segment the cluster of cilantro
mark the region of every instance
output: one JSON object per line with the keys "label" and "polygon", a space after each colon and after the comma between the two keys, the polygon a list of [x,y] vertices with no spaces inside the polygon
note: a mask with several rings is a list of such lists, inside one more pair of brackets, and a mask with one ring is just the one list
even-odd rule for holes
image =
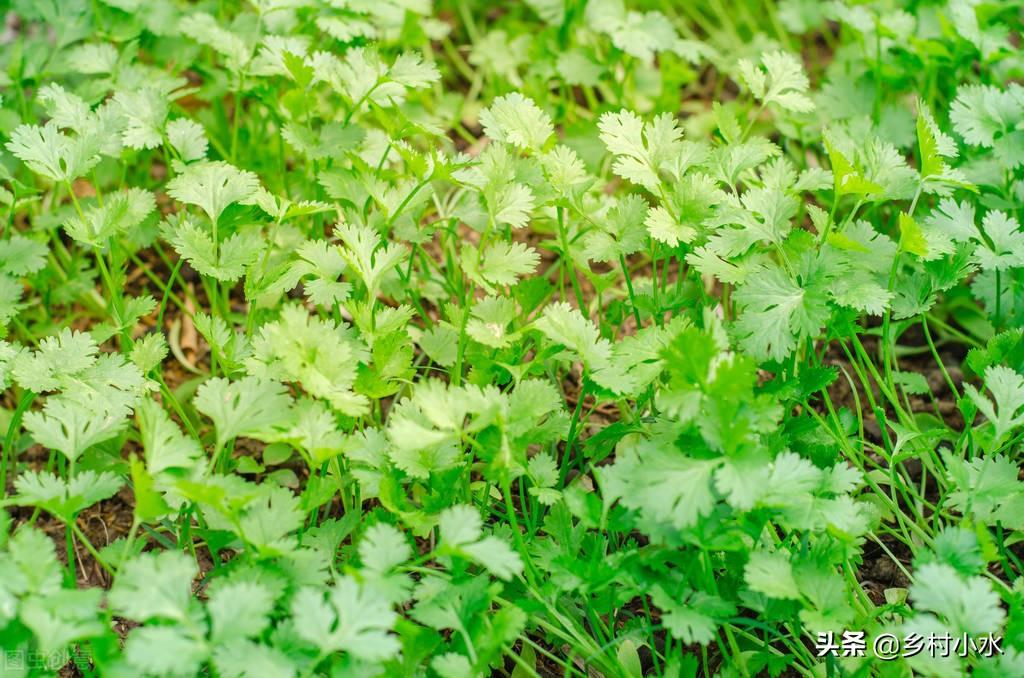
{"label": "cluster of cilantro", "polygon": [[[1014,548],[1024,532],[1024,483],[1018,477],[1024,425],[1024,113],[1020,5],[954,0],[931,3],[701,0],[650,7],[621,0],[528,0],[496,10],[487,2],[269,0],[191,4],[162,0],[16,0],[0,61],[0,206],[0,436],[0,648],[33,675],[73,664],[90,675],[657,676],[916,672],[939,676],[1024,674],[1024,567]],[[1006,635],[1005,655],[819,658],[810,643],[818,632],[850,629],[899,634]],[[105,506],[129,523],[98,541]]]}

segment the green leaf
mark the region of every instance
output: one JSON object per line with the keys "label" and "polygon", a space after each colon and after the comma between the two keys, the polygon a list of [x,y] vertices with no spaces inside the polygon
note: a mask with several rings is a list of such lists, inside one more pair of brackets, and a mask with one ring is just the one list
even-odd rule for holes
{"label": "green leaf", "polygon": [[270,676],[279,676],[283,678],[290,678],[295,675],[295,665],[291,659],[275,648],[247,640],[233,640],[213,647],[213,661],[219,675],[225,678],[244,678],[251,675]]}
{"label": "green leaf", "polygon": [[200,460],[203,456],[202,448],[194,438],[183,435],[178,427],[171,420],[167,413],[153,400],[144,400],[139,406],[136,413],[142,446],[144,451],[145,467],[148,472],[155,475],[174,469],[189,470],[200,466]]}
{"label": "green leaf", "polygon": [[259,181],[256,175],[251,172],[239,169],[225,162],[219,161],[205,161],[188,165],[182,172],[168,182],[166,190],[171,197],[181,202],[200,207],[213,223],[217,222],[224,209],[232,204],[246,201],[254,195],[259,187]]}
{"label": "green leaf", "polygon": [[157,619],[184,622],[188,620],[193,580],[199,571],[191,558],[178,551],[146,552],[122,565],[109,594],[110,605],[117,614],[141,622]]}
{"label": "green leaf", "polygon": [[89,448],[116,436],[125,428],[130,410],[118,404],[111,405],[101,402],[85,402],[75,399],[53,397],[48,399],[42,410],[29,412],[24,415],[24,426],[37,442],[46,447],[60,451],[68,460],[75,461]]}
{"label": "green leaf", "polygon": [[369,102],[382,107],[390,107],[403,103],[410,89],[418,89],[426,87],[439,78],[440,74],[434,64],[423,61],[422,56],[414,52],[401,53],[390,68],[383,60],[377,50],[371,47],[355,47],[346,52],[343,60],[325,52],[314,52],[308,61],[314,72],[314,80],[328,83],[334,90],[343,95],[355,106]]}
{"label": "green leaf", "polygon": [[83,216],[73,216],[63,225],[66,231],[74,240],[93,247],[105,247],[111,238],[123,235],[136,228],[155,210],[156,205],[153,195],[148,191],[137,188],[131,188],[106,196],[102,205],[92,206],[86,210]]}
{"label": "green leaf", "polygon": [[284,386],[280,382],[250,376],[234,382],[221,378],[213,378],[206,382],[198,389],[194,402],[196,409],[210,418],[214,423],[216,430],[216,444],[219,449],[230,440],[238,436],[252,436],[267,433],[274,426],[287,420],[291,401]]}
{"label": "green leaf", "polygon": [[929,251],[928,246],[928,242],[921,228],[914,219],[902,211],[899,216],[899,228],[900,232],[899,245],[899,251],[917,255],[921,257],[926,257]]}
{"label": "green leaf", "polygon": [[965,384],[964,389],[969,397],[990,422],[993,427],[995,440],[1000,441],[1010,432],[1024,425],[1024,377],[1008,367],[997,365],[986,367],[984,373],[985,385],[992,396],[993,401],[984,396],[972,384]]}
{"label": "green leaf", "polygon": [[249,62],[253,55],[253,46],[241,37],[233,32],[223,28],[219,25],[214,17],[203,12],[195,12],[183,17],[178,26],[182,34],[198,42],[211,48],[227,58],[227,67],[232,70],[238,70]]}
{"label": "green leaf", "polygon": [[933,544],[934,558],[932,553],[926,552],[917,557],[918,564],[936,561],[952,566],[956,571],[965,576],[980,574],[985,566],[985,561],[976,535],[969,529],[961,527],[946,526],[936,537]]}
{"label": "green leaf", "polygon": [[[147,373],[158,368],[169,353],[169,347],[163,334],[159,332],[153,332],[145,335],[136,342],[132,348],[130,357],[133,364],[143,373]],[[141,314],[135,318],[136,322]]]}
{"label": "green leaf", "polygon": [[32,171],[56,182],[69,182],[90,171],[100,160],[98,144],[88,137],[71,138],[60,131],[53,121],[43,126],[22,124],[12,132],[6,147],[13,155],[23,161]]}
{"label": "green leaf", "polygon": [[78,374],[95,365],[98,351],[98,346],[89,333],[63,328],[59,335],[46,337],[39,341],[38,351],[21,353],[14,362],[12,374],[17,382],[25,388],[38,392],[57,390],[64,382],[65,377]]}
{"label": "green leaf", "polygon": [[113,97],[113,103],[118,109],[123,120],[122,141],[126,147],[136,149],[151,149],[159,147],[163,142],[163,132],[168,111],[168,102],[163,93],[151,86],[132,91],[117,91]]}
{"label": "green leaf", "polygon": [[65,590],[46,598],[38,597],[29,598],[23,602],[19,614],[20,621],[34,633],[38,641],[39,650],[43,653],[60,654],[70,643],[102,636],[107,627],[98,614],[102,601],[102,591],[94,588],[83,590]]}
{"label": "green leaf", "polygon": [[[593,61],[583,50],[573,49],[559,53],[556,66],[558,73],[567,84],[588,86],[592,87],[597,85],[604,70],[601,66]],[[562,1],[554,0],[552,4],[557,5],[560,12],[562,9]]]}
{"label": "green leaf", "polygon": [[[920,104],[920,109],[916,124],[918,143],[921,160],[920,171],[922,178],[944,174],[946,167],[943,156],[953,156],[957,154],[955,143],[949,137],[942,135],[924,104]],[[940,152],[940,141],[943,146]]]}
{"label": "green leaf", "polygon": [[435,656],[431,661],[431,667],[440,675],[452,678],[472,678],[477,675],[470,660],[461,654],[451,652]]}
{"label": "green leaf", "polygon": [[251,355],[251,347],[245,334],[234,329],[219,315],[196,312],[193,317],[195,328],[206,340],[213,350],[217,351],[219,362],[223,364],[225,371],[229,374],[234,374],[241,371],[243,362]]}
{"label": "green leaf", "polygon": [[749,587],[753,590],[773,598],[786,599],[799,599],[800,595],[788,554],[784,551],[771,551],[759,550],[751,553],[744,570],[744,577]]}
{"label": "green leaf", "polygon": [[692,459],[676,449],[645,441],[637,445],[620,446],[614,465],[602,468],[600,476],[606,507],[618,500],[622,505],[640,512],[642,520],[653,526],[659,523],[667,523],[677,529],[692,527],[703,517],[710,513],[716,501],[711,482],[713,474],[720,462],[712,459]]}
{"label": "green leaf", "polygon": [[665,113],[658,116],[651,122],[646,123],[632,111],[623,110],[617,113],[608,112],[602,115],[598,124],[601,139],[607,148],[617,158],[612,169],[621,177],[655,192],[661,180],[658,172],[670,169],[672,161],[678,159],[683,146],[682,133],[672,115]]}
{"label": "green leaf", "polygon": [[487,135],[492,139],[499,142],[508,143],[523,149],[537,151],[541,149],[554,130],[549,116],[545,113],[530,99],[517,92],[513,92],[493,100],[490,107],[481,112],[480,121]]}
{"label": "green leaf", "polygon": [[45,244],[20,234],[14,234],[10,237],[0,241],[0,270],[12,276],[22,276],[42,269],[46,264],[48,250]]}
{"label": "green leaf", "polygon": [[798,113],[807,113],[814,110],[814,104],[806,94],[809,87],[809,82],[800,61],[794,55],[781,51],[762,54],[760,66],[746,59],[740,59],[737,65],[742,77],[753,96],[764,104],[774,103],[784,109]]}
{"label": "green leaf", "polygon": [[[669,204],[655,207],[650,210],[645,224],[652,238],[674,247],[681,243],[691,243],[705,227],[706,222],[713,216],[715,207],[725,201],[726,197],[711,177],[704,173],[692,172],[678,181],[669,197]],[[668,211],[670,206],[674,213]]]}
{"label": "green leaf", "polygon": [[557,502],[563,494],[555,488],[558,482],[559,472],[554,458],[549,453],[541,452],[530,458],[527,468],[527,472],[534,486],[529,489],[530,494],[537,497],[538,501],[542,504],[549,506]]}
{"label": "green leaf", "polygon": [[326,592],[310,588],[300,589],[293,598],[291,607],[295,633],[318,649],[322,654],[343,651],[365,661],[379,662],[396,656],[401,648],[398,638],[388,632],[394,624],[397,617],[384,596],[372,588],[362,586],[351,577],[343,576]]}
{"label": "green leaf", "polygon": [[305,243],[296,251],[300,260],[293,265],[294,274],[300,277],[312,276],[312,279],[306,279],[303,283],[304,293],[313,303],[331,309],[334,304],[342,304],[351,296],[352,284],[337,280],[346,268],[345,258],[338,247],[321,240],[313,240]]}
{"label": "green leaf", "polygon": [[893,374],[893,381],[900,386],[902,390],[909,394],[925,395],[931,393],[931,389],[926,378],[921,374],[914,372],[905,372],[901,371]]}
{"label": "green leaf", "polygon": [[74,63],[76,72],[90,75],[108,73],[112,73],[118,59],[118,48],[109,43],[84,43],[72,47],[68,55],[69,60]]}
{"label": "green leaf", "polygon": [[982,269],[1000,271],[1024,266],[1024,232],[1015,218],[1001,211],[990,210],[982,220],[981,229],[986,238],[975,237],[980,245],[975,251],[975,256]]}
{"label": "green leaf", "polygon": [[569,348],[591,372],[593,379],[604,387],[619,393],[627,393],[634,387],[635,383],[631,376],[623,371],[621,366],[613,362],[611,343],[601,337],[597,327],[565,302],[557,302],[545,307],[541,317],[535,321],[536,328],[552,342]]}
{"label": "green leaf", "polygon": [[687,643],[706,645],[714,639],[719,620],[732,614],[736,609],[724,599],[701,592],[693,592],[682,598],[675,598],[658,586],[651,595],[653,601],[663,612],[662,618],[665,626],[673,636]]}
{"label": "green leaf", "polygon": [[60,593],[63,570],[57,556],[53,541],[42,532],[28,525],[18,530],[6,543],[0,554],[0,570],[3,574],[3,583],[0,587],[0,622],[8,628],[18,615],[19,597],[22,605],[34,596],[50,598]]}
{"label": "green leaf", "polygon": [[706,44],[680,40],[669,18],[657,11],[643,12],[628,10],[623,0],[595,0],[587,4],[585,16],[588,25],[594,30],[608,35],[615,47],[649,65],[658,52],[675,52],[693,61],[709,53],[710,49]]}
{"label": "green leaf", "polygon": [[548,180],[556,192],[563,196],[571,194],[583,187],[592,178],[587,174],[586,167],[574,150],[562,145],[557,145],[549,152],[540,157],[540,161]]}
{"label": "green leaf", "polygon": [[1001,455],[981,457],[968,461],[946,453],[942,456],[946,464],[947,471],[955,489],[949,494],[949,504],[955,510],[980,522],[993,525],[1000,522],[1010,529],[1024,529],[1024,483],[1019,482],[1017,467],[1012,461]]}
{"label": "green leaf", "polygon": [[49,83],[38,90],[37,96],[50,118],[57,128],[68,129],[83,133],[91,128],[93,117],[93,113],[89,105],[78,95],[68,91],[58,83]]}
{"label": "green leaf", "polygon": [[956,97],[950,107],[950,118],[956,131],[961,135],[968,144],[989,148],[997,144],[997,138],[1011,133],[1024,118],[1024,110],[1021,105],[1019,88],[1004,90],[992,85],[961,84],[958,88]]}
{"label": "green leaf", "polygon": [[253,228],[237,232],[220,242],[215,241],[210,233],[186,216],[173,226],[169,221],[165,229],[165,236],[178,254],[185,258],[197,272],[227,282],[232,282],[241,278],[249,266],[254,263],[264,247],[264,243],[260,241]]}
{"label": "green leaf", "polygon": [[18,356],[21,348],[0,339],[0,389],[7,389],[10,385],[10,375],[12,364]]}
{"label": "green leaf", "polygon": [[276,440],[286,441],[305,451],[318,465],[339,454],[343,439],[342,431],[338,430],[334,416],[322,402],[300,398],[295,409],[295,421],[286,432],[274,436]]}
{"label": "green leaf", "polygon": [[253,355],[249,362],[250,372],[255,376],[300,383],[309,394],[327,400],[336,409],[356,417],[365,411],[367,406],[366,398],[353,392],[357,372],[356,365],[370,363],[365,349],[347,326],[310,316],[302,306],[288,304],[282,309],[280,319],[262,326],[258,335],[253,341]]}
{"label": "green leaf", "polygon": [[219,645],[242,639],[256,637],[270,624],[270,616],[274,606],[274,596],[267,587],[255,582],[239,581],[225,584],[216,588],[210,596],[207,608],[209,612],[211,624],[210,636],[212,641]]}
{"label": "green leaf", "polygon": [[980,375],[990,366],[1002,363],[1019,364],[1024,360],[1024,329],[1014,328],[1000,333],[989,339],[984,348],[973,348],[969,351],[965,362],[974,373]]}
{"label": "green leaf", "polygon": [[885,189],[877,183],[865,179],[849,159],[826,137],[825,144],[832,170],[836,199],[846,194],[865,195],[883,194]]}
{"label": "green leaf", "polygon": [[508,326],[516,316],[516,308],[514,300],[504,297],[499,297],[490,296],[482,299],[473,306],[470,319],[466,324],[466,334],[480,343],[496,348],[503,348],[509,346],[515,339],[518,334],[508,332]]}
{"label": "green leaf", "polygon": [[187,162],[205,159],[208,148],[208,143],[203,126],[197,122],[188,118],[178,118],[169,122],[166,127],[168,141],[182,159]]}
{"label": "green leaf", "polygon": [[915,608],[935,613],[948,623],[952,632],[957,635],[964,633],[974,636],[1002,628],[1005,615],[1000,603],[999,595],[993,590],[990,582],[982,576],[961,577],[950,565],[938,563],[925,563],[916,568],[914,582],[910,588],[910,596]]}
{"label": "green leaf", "polygon": [[124,656],[137,672],[152,675],[194,675],[200,670],[201,664],[206,658],[208,649],[202,640],[190,636],[185,628],[166,626],[147,626],[133,630],[125,642]]}
{"label": "green leaf", "polygon": [[592,230],[584,239],[584,255],[590,259],[607,263],[618,263],[619,258],[631,255],[642,249],[647,242],[645,225],[648,220],[648,206],[640,196],[630,195],[617,202],[600,221],[600,227]]}
{"label": "green leaf", "polygon": [[31,471],[21,474],[15,482],[16,500],[18,504],[34,506],[47,511],[67,523],[72,521],[82,510],[114,495],[123,484],[120,478],[109,472],[98,473],[88,470],[77,474],[69,481],[48,473]]}
{"label": "green leaf", "polygon": [[300,499],[288,488],[262,485],[258,494],[239,511],[234,511],[233,522],[237,521],[236,533],[264,557],[282,556],[295,550],[295,538],[291,535],[302,526],[305,516],[301,509]]}
{"label": "green leaf", "polygon": [[782,360],[796,348],[799,341],[815,335],[827,321],[830,313],[821,293],[816,290],[805,288],[795,283],[777,266],[755,272],[749,276],[745,284],[736,291],[735,300],[745,308],[736,325],[742,346],[759,360],[769,359]]}
{"label": "green leaf", "polygon": [[628,639],[624,639],[616,652],[616,659],[622,667],[625,678],[643,678],[643,668],[637,645],[634,641]]}
{"label": "green leaf", "polygon": [[134,518],[141,522],[154,522],[168,513],[170,508],[161,495],[154,487],[154,479],[148,472],[144,464],[134,455],[130,458],[130,471],[135,502],[134,511]]}
{"label": "green leaf", "polygon": [[445,552],[467,558],[479,563],[497,577],[507,580],[522,572],[523,564],[519,554],[512,550],[504,541],[494,536],[482,536],[482,522],[477,509],[463,504],[447,508],[439,517],[439,528],[442,546]]}
{"label": "green leaf", "polygon": [[379,234],[366,226],[358,226],[341,223],[336,226],[335,233],[346,246],[341,252],[345,261],[360,278],[370,291],[370,297],[375,295],[385,274],[400,265],[408,255],[407,249],[398,243],[384,244],[381,240]]}
{"label": "green leaf", "polygon": [[[476,272],[481,283],[487,290],[493,290],[495,286],[503,286],[514,285],[519,278],[535,271],[540,259],[538,252],[532,248],[520,242],[509,242],[501,241],[489,246],[480,256],[480,261]],[[475,248],[470,247],[463,250],[463,257],[474,256],[476,252]]]}
{"label": "green leaf", "polygon": [[413,552],[406,539],[401,532],[392,526],[383,523],[379,523],[369,528],[360,543],[359,550],[360,558],[364,567],[372,572],[383,573],[396,567],[410,558]]}
{"label": "green leaf", "polygon": [[423,333],[417,341],[418,345],[430,359],[443,367],[449,367],[455,364],[457,357],[458,333],[453,329],[445,325],[436,325]]}
{"label": "green leaf", "polygon": [[398,604],[408,599],[413,583],[408,575],[393,570],[413,557],[413,551],[404,535],[394,527],[381,522],[369,528],[360,542],[358,550],[363,567],[364,581],[381,591],[394,603]]}

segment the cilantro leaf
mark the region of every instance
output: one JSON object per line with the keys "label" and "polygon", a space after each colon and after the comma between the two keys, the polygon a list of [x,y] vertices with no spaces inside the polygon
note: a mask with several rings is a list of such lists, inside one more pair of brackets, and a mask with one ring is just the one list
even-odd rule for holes
{"label": "cilantro leaf", "polygon": [[197,672],[206,656],[207,649],[200,640],[190,636],[182,627],[162,626],[145,626],[134,630],[126,640],[124,654],[129,664],[137,671],[155,675],[190,675]]}
{"label": "cilantro leaf", "polygon": [[47,473],[29,472],[20,475],[15,482],[18,503],[38,507],[58,517],[66,523],[72,522],[82,510],[114,495],[123,483],[118,477],[108,472],[99,473],[89,470],[75,475],[69,482],[58,476]]}
{"label": "cilantro leaf", "polygon": [[822,293],[813,288],[806,288],[794,283],[779,267],[769,267],[751,274],[743,286],[738,289],[735,296],[737,302],[744,306],[744,312],[736,324],[741,343],[755,358],[781,360],[796,348],[798,342],[816,334],[828,319],[830,313]]}
{"label": "cilantro leaf", "polygon": [[994,365],[986,368],[984,374],[985,384],[993,399],[991,400],[982,394],[971,384],[964,384],[965,392],[993,426],[995,440],[1000,441],[1010,432],[1019,427],[1024,426],[1024,377],[1006,366]]}
{"label": "cilantro leaf", "polygon": [[397,618],[385,597],[372,588],[360,585],[352,577],[342,576],[326,593],[312,588],[300,589],[293,598],[291,608],[297,635],[312,644],[324,655],[341,650],[366,661],[382,661],[397,655],[401,646],[397,636],[388,633]]}
{"label": "cilantro leaf", "polygon": [[69,182],[90,171],[100,160],[98,143],[90,137],[71,138],[58,129],[57,124],[52,121],[41,127],[36,125],[22,124],[13,131],[6,147],[16,157],[23,161],[32,171],[56,182]]}
{"label": "cilantro leaf", "polygon": [[188,165],[182,173],[172,179],[167,185],[167,193],[178,201],[200,207],[215,224],[226,207],[234,203],[243,202],[254,195],[259,186],[259,181],[254,173],[239,169],[225,162],[219,161],[204,161]]}
{"label": "cilantro leaf", "polygon": [[940,563],[924,563],[915,570],[915,581],[910,588],[910,594],[916,608],[937,614],[947,622],[955,633],[982,634],[1001,627],[1005,616],[999,597],[986,579],[980,576],[962,577],[951,566]]}
{"label": "cilantro leaf", "polygon": [[92,247],[104,247],[111,237],[116,237],[136,228],[155,210],[156,204],[152,194],[144,189],[132,188],[106,197],[103,204],[90,207],[83,216],[74,216],[64,223],[64,227],[70,237]]}
{"label": "cilantro leaf", "polygon": [[256,637],[270,624],[270,614],[273,610],[274,596],[266,586],[253,582],[240,581],[226,584],[217,588],[210,596],[208,607],[211,623],[211,640],[217,643],[227,643],[233,640]]}
{"label": "cilantro leaf", "polygon": [[658,172],[669,169],[671,162],[677,158],[682,147],[682,130],[678,128],[675,119],[668,113],[661,114],[651,122],[645,122],[632,111],[624,110],[617,113],[605,113],[600,119],[598,125],[601,140],[616,159],[613,168],[617,175],[655,192],[661,180]]}
{"label": "cilantro leaf", "polygon": [[233,382],[223,378],[213,378],[204,383],[197,391],[194,401],[195,408],[213,420],[216,430],[216,442],[218,449],[235,437],[258,435],[267,431],[288,418],[291,401],[284,386],[273,380],[250,376]]}
{"label": "cilantro leaf", "polygon": [[523,564],[519,554],[501,539],[494,536],[482,536],[482,523],[477,509],[464,505],[458,505],[445,510],[439,517],[439,528],[443,552],[468,558],[479,563],[497,577],[508,580],[523,570]]}
{"label": "cilantro leaf", "polygon": [[164,551],[157,553],[145,553],[127,562],[119,573],[109,594],[110,605],[117,613],[131,619],[144,622],[154,619],[185,621],[189,613],[192,581],[198,572],[195,563],[183,553],[172,551]]}
{"label": "cilantro leaf", "polygon": [[265,324],[253,342],[253,354],[248,363],[252,374],[257,376],[301,383],[307,392],[316,397],[324,398],[340,411],[356,415],[366,410],[366,399],[352,392],[356,377],[356,364],[369,362],[365,349],[352,334],[348,327],[312,317],[300,306],[288,305],[282,309],[281,318],[277,321]]}
{"label": "cilantro leaf", "polygon": [[183,160],[190,162],[204,159],[207,153],[208,142],[203,126],[189,118],[177,118],[166,124],[166,132],[169,143]]}
{"label": "cilantro leaf", "polygon": [[801,64],[793,55],[786,52],[777,51],[762,54],[759,66],[746,59],[741,59],[738,63],[740,74],[753,96],[764,104],[774,103],[784,109],[798,113],[806,113],[814,110],[814,103],[806,94],[809,87],[809,82]]}
{"label": "cilantro leaf", "polygon": [[583,317],[581,313],[562,301],[546,307],[541,317],[534,322],[537,329],[554,343],[567,347],[590,370],[592,378],[601,385],[618,393],[628,393],[634,387],[635,383],[631,376],[613,361],[611,343],[601,337],[597,327]]}
{"label": "cilantro leaf", "polygon": [[516,92],[512,92],[493,101],[490,107],[481,112],[480,121],[489,137],[499,142],[508,143],[523,149],[537,151],[543,147],[546,141],[553,133],[553,127],[549,116],[536,106],[532,100]]}

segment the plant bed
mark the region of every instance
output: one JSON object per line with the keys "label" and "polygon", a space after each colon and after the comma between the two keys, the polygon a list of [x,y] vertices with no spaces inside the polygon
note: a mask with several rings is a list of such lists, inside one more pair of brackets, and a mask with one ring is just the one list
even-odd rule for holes
{"label": "plant bed", "polygon": [[16,1],[7,9],[0,74],[0,646],[10,675],[578,677],[1024,675],[1021,441],[1024,437],[1024,101],[1020,3],[944,3],[543,1],[327,2]]}

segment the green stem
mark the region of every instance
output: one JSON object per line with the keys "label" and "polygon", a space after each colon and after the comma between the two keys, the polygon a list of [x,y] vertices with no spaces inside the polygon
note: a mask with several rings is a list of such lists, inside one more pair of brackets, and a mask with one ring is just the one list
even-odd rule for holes
{"label": "green stem", "polygon": [[637,331],[642,330],[642,325],[640,316],[637,305],[628,267],[625,260],[624,256],[620,254],[619,261],[625,280],[628,296],[630,300],[633,315],[637,325]]}
{"label": "green stem", "polygon": [[237,151],[238,133],[240,120],[241,100],[241,91],[244,86],[244,74],[239,73],[239,88],[233,93],[234,104],[232,114],[232,129],[231,136],[230,157],[233,164],[237,163],[237,159],[236,155]]}
{"label": "green stem", "polygon": [[516,511],[512,500],[511,483],[507,469],[501,473],[502,492],[508,517],[513,534],[513,538],[519,551],[525,565],[524,571],[527,580],[532,586],[536,580],[536,576],[533,563],[519,527]]}
{"label": "green stem", "polygon": [[559,206],[557,209],[557,215],[561,253],[562,268],[568,272],[577,302],[577,306],[582,313],[586,313],[586,302],[579,281],[575,265],[570,253],[570,246],[568,238],[568,231],[565,222],[565,216],[563,207]]}
{"label": "green stem", "polygon": [[960,394],[949,374],[947,369],[938,352],[931,336],[926,315],[922,314],[921,319],[922,326],[926,341],[932,355],[952,393],[958,402],[960,399]]}
{"label": "green stem", "polygon": [[16,433],[20,430],[21,422],[24,413],[30,407],[36,396],[34,391],[25,391],[20,399],[11,419],[4,439],[3,456],[0,462],[0,492],[7,496],[7,489],[8,468],[10,467],[12,481],[16,472],[16,456],[13,452]]}
{"label": "green stem", "polygon": [[130,529],[126,537],[124,546],[122,550],[120,558],[117,564],[118,572],[122,569],[131,552],[131,548],[135,538],[136,533],[139,527],[139,521],[137,517],[133,517],[133,521]]}
{"label": "green stem", "polygon": [[1002,295],[1001,276],[1001,271],[996,268],[995,275],[995,299],[994,328],[997,333],[1001,330],[1002,321],[1001,320],[1001,299]]}
{"label": "green stem", "polygon": [[77,525],[74,519],[70,524],[71,529],[73,533],[97,562],[109,575],[114,576],[115,573],[113,569],[105,560],[87,537]]}
{"label": "green stem", "polygon": [[65,524],[65,550],[67,562],[66,575],[67,585],[72,588],[77,588],[76,555],[74,550],[72,525],[70,522]]}

